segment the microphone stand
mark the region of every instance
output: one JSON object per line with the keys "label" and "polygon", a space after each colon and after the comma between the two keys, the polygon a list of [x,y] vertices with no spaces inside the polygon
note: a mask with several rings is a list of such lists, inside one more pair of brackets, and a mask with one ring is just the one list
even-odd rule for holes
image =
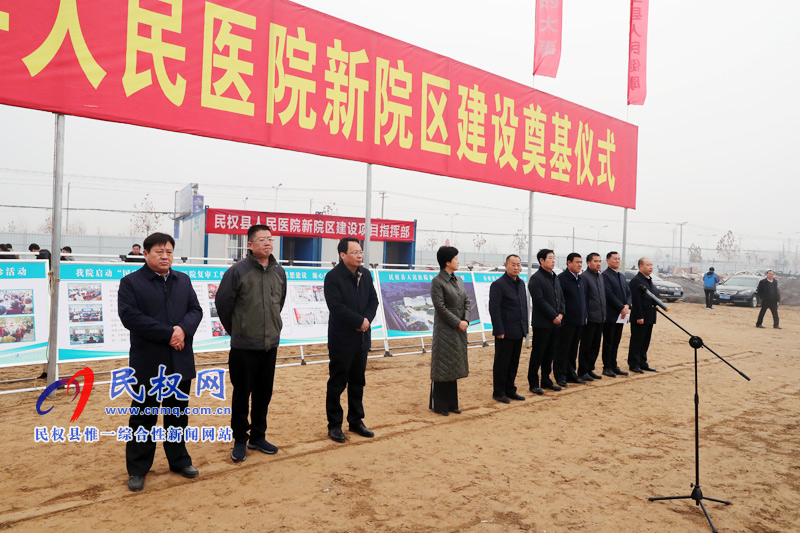
{"label": "microphone stand", "polygon": [[706,345],[700,337],[693,335],[669,317],[661,310],[661,309],[655,308],[659,313],[666,318],[690,337],[689,344],[694,350],[695,396],[694,394],[695,416],[695,482],[689,484],[693,489],[691,494],[687,495],[660,497],[651,497],[647,499],[651,501],[685,499],[691,499],[695,501],[695,505],[701,508],[711,528],[713,533],[717,533],[717,530],[712,521],[702,501],[707,500],[730,505],[729,501],[704,496],[701,490],[700,485],[699,446],[699,404],[698,381],[698,349],[705,348],[747,380],[750,381],[749,377],[743,373]]}

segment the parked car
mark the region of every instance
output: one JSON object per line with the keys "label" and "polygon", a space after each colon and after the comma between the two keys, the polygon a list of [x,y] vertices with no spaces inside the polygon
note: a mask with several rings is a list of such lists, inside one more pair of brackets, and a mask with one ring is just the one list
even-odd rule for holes
{"label": "parked car", "polygon": [[[679,284],[665,280],[656,274],[654,272],[651,276],[655,295],[665,301],[676,301],[684,297],[684,293],[683,289]],[[636,270],[627,270],[624,274],[627,281],[629,282],[639,272]]]}
{"label": "parked car", "polygon": [[761,306],[761,300],[757,293],[757,286],[762,277],[753,275],[735,275],[718,285],[716,290],[712,296],[712,300],[714,304],[725,303],[743,305],[755,308]]}

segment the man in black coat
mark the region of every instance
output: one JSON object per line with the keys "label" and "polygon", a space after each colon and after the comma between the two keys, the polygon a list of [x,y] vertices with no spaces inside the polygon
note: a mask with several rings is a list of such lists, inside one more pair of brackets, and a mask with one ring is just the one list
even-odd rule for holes
{"label": "man in black coat", "polygon": [[[136,384],[132,388],[145,397],[133,400],[131,407],[137,409],[138,414],[130,414],[129,425],[135,436],[140,427],[149,432],[144,443],[133,439],[126,443],[126,461],[129,477],[128,486],[131,491],[140,491],[144,486],[144,479],[154,460],[156,444],[150,433],[159,415],[144,415],[145,408],[178,408],[181,415],[164,415],[164,429],[173,426],[185,429],[188,423],[188,416],[185,412],[192,379],[196,376],[192,343],[195,332],[202,318],[203,313],[190,279],[186,274],[172,270],[174,239],[167,234],[155,233],[144,240],[145,265],[121,279],[118,294],[118,313],[122,323],[130,332],[130,347],[129,364],[135,372]],[[163,441],[170,469],[188,478],[195,478],[198,474],[182,438],[178,442]],[[151,378],[175,375],[179,383],[173,393],[168,392],[162,399],[158,396],[168,385],[155,386],[157,382],[152,383],[158,392],[147,394],[151,387]]]}
{"label": "man in black coat", "polygon": [[587,255],[587,269],[582,275],[586,291],[587,322],[583,329],[580,342],[578,374],[582,380],[589,381],[603,378],[594,372],[595,365],[600,349],[603,324],[606,318],[607,306],[604,278],[601,274],[601,260],[599,254],[593,252]]}
{"label": "man in black coat", "polygon": [[522,267],[520,256],[512,254],[507,257],[505,263],[506,273],[490,285],[489,308],[495,340],[495,352],[493,370],[493,399],[503,403],[510,403],[510,399],[521,400],[526,399],[517,393],[515,382],[523,340],[528,334],[528,316],[527,297],[524,283],[519,277]]}
{"label": "man in black coat", "polygon": [[580,254],[573,252],[567,256],[567,269],[557,276],[564,297],[565,309],[564,317],[558,336],[558,343],[553,363],[553,373],[557,383],[561,387],[567,387],[567,382],[584,384],[588,382],[580,379],[577,373],[577,363],[578,347],[582,331],[587,319],[585,286],[581,274],[583,260]]}
{"label": "man in black coat", "polygon": [[762,306],[757,319],[756,327],[760,328],[764,328],[762,321],[768,308],[771,311],[773,319],[773,327],[776,329],[783,329],[779,326],[778,307],[781,298],[777,280],[775,280],[775,274],[773,270],[768,270],[765,279],[760,280],[756,290],[761,300]]}
{"label": "man in black coat", "polygon": [[606,293],[606,316],[603,325],[602,355],[603,367],[602,374],[609,377],[625,376],[629,373],[620,369],[617,362],[617,355],[624,324],[616,322],[620,316],[625,317],[629,315],[632,301],[630,288],[623,273],[619,271],[621,261],[618,252],[612,251],[606,254],[607,268],[602,274]]}
{"label": "man in black coat", "polygon": [[[564,314],[564,300],[560,285],[556,276],[552,271],[555,265],[554,251],[549,249],[541,249],[536,255],[541,267],[531,277],[528,283],[528,288],[531,295],[532,305],[532,349],[528,372],[528,379],[530,391],[538,395],[543,395],[543,387],[556,391],[562,390],[550,378],[551,368],[557,342],[557,336]],[[540,386],[539,371],[541,367],[541,388]]]}
{"label": "man in black coat", "polygon": [[631,335],[628,359],[630,370],[637,373],[642,373],[646,371],[656,372],[656,370],[648,365],[647,358],[647,353],[651,339],[653,326],[656,322],[657,314],[653,301],[642,293],[638,287],[644,287],[653,293],[653,286],[650,276],[653,270],[653,264],[649,258],[644,257],[639,259],[638,264],[639,271],[629,284],[632,298],[631,321]]}
{"label": "man in black coat", "polygon": [[351,236],[340,240],[337,248],[341,261],[326,274],[324,284],[325,299],[330,313],[328,325],[329,372],[330,376],[327,383],[326,406],[329,438],[337,442],[345,442],[346,438],[342,432],[343,412],[340,402],[340,396],[347,387],[348,411],[347,419],[350,431],[366,437],[373,437],[374,433],[364,425],[363,392],[368,351],[371,345],[370,325],[377,312],[378,300],[371,273],[362,266],[363,254],[359,241]]}

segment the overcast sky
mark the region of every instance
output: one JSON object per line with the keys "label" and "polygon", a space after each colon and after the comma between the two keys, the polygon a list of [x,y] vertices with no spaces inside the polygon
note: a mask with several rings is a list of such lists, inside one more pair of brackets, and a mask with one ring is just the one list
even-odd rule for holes
{"label": "overcast sky", "polygon": [[[403,2],[301,0],[304,5],[497,74],[628,122],[639,126],[637,209],[629,211],[629,241],[668,250],[677,237],[677,223],[685,221],[683,242],[711,249],[728,229],[743,240],[743,249],[792,250],[800,243],[798,147],[800,116],[797,67],[800,63],[800,3],[789,0],[754,2],[739,0],[651,1],[648,46],[648,93],[645,106],[626,106],[629,2],[621,0],[568,0],[564,5],[563,50],[557,79],[532,77],[534,0],[407,0]],[[72,117],[66,117],[65,181],[70,183],[70,208],[129,208],[149,190],[157,210],[172,210],[174,190],[195,181],[211,207],[273,210],[277,193],[278,211],[307,212],[335,202],[340,215],[364,216],[366,164]],[[381,215],[381,191],[385,191],[385,218],[418,219],[420,241],[433,234],[442,241],[450,235],[451,222],[462,250],[471,250],[474,233],[485,232],[490,247],[501,253],[511,250],[511,238],[492,235],[517,231],[527,214],[528,192],[383,167],[374,167],[373,217]],[[51,204],[54,115],[0,105],[0,205],[47,206]],[[602,251],[622,239],[623,209],[539,194],[535,196],[534,220],[537,248],[571,234],[601,243]],[[73,211],[70,222],[80,221],[90,233],[128,233],[130,216]],[[33,232],[47,215],[42,210],[0,208],[0,230],[13,221]]]}

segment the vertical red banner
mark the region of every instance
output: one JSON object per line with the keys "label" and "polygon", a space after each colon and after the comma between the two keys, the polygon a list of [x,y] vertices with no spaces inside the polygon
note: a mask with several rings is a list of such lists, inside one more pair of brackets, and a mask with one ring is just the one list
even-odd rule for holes
{"label": "vertical red banner", "polygon": [[647,29],[649,6],[649,0],[631,0],[629,51],[628,86],[628,105],[643,105],[646,97],[646,73]]}
{"label": "vertical red banner", "polygon": [[536,23],[535,34],[535,43],[533,75],[540,75],[555,78],[558,70],[561,53],[562,25],[562,0],[537,0],[535,14]]}

